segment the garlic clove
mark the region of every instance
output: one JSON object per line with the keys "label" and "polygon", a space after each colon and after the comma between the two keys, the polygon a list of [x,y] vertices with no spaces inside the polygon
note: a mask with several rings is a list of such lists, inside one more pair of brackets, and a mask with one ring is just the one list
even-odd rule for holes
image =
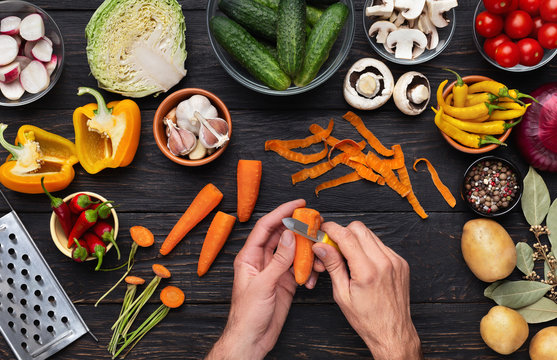
{"label": "garlic clove", "polygon": [[219,115],[217,109],[213,106],[208,98],[202,95],[198,95],[196,94],[183,101],[178,105],[176,113],[177,123],[180,128],[186,129],[192,132],[196,135],[198,135],[201,124],[195,116],[195,112],[199,112],[206,118],[215,118]]}
{"label": "garlic clove", "polygon": [[199,139],[202,144],[208,149],[213,148],[217,148],[222,146],[230,140],[228,135],[229,131],[228,123],[224,119],[218,118],[204,118],[199,112],[195,112],[195,116],[201,123],[199,134]]}
{"label": "garlic clove", "polygon": [[167,146],[171,153],[176,156],[181,156],[185,155],[189,153],[195,148],[197,143],[197,139],[195,135],[191,132],[185,129],[181,129],[174,125],[171,120],[167,119],[165,122],[167,126],[167,130],[168,136]]}
{"label": "garlic clove", "polygon": [[207,156],[207,148],[205,148],[201,142],[202,141],[197,141],[197,144],[193,151],[188,154],[190,160],[199,160]]}

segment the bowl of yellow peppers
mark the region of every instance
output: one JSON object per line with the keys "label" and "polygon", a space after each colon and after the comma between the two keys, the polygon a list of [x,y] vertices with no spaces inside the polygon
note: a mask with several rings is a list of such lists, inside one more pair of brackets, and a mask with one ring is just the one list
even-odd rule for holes
{"label": "bowl of yellow peppers", "polygon": [[513,127],[520,123],[522,115],[526,112],[529,104],[525,104],[519,99],[531,97],[485,76],[475,75],[463,77],[449,69],[458,79],[446,87],[448,80],[443,81],[439,86],[436,94],[438,105],[437,109],[432,108],[435,113],[435,123],[448,143],[456,149],[465,153],[478,154],[488,152],[500,146],[506,146],[505,141],[509,136]]}

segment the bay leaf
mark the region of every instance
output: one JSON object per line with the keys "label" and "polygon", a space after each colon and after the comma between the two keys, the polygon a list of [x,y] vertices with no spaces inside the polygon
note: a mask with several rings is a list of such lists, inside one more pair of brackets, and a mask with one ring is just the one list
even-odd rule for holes
{"label": "bay leaf", "polygon": [[550,198],[548,189],[542,177],[531,167],[523,182],[524,186],[521,204],[524,215],[527,221],[531,226],[536,225],[541,225],[549,210],[550,204]]}
{"label": "bay leaf", "polygon": [[557,251],[557,199],[555,199],[551,205],[547,217],[546,222],[549,232],[548,237],[553,251]]}
{"label": "bay leaf", "polygon": [[499,305],[505,306],[516,309],[535,303],[547,293],[551,287],[551,285],[535,281],[520,280],[522,281],[510,281],[495,288],[492,294],[493,300]]}
{"label": "bay leaf", "polygon": [[547,297],[543,297],[535,303],[517,310],[524,318],[528,323],[532,324],[537,323],[541,323],[557,319],[557,303]]}
{"label": "bay leaf", "polygon": [[494,282],[487,287],[484,291],[484,296],[493,300],[492,294],[495,289],[496,288],[503,283],[507,281],[499,280],[495,282]]}
{"label": "bay leaf", "polygon": [[532,248],[528,244],[524,242],[520,242],[516,244],[517,262],[516,267],[523,273],[528,276],[533,271],[534,267],[534,263],[533,256],[534,252]]}

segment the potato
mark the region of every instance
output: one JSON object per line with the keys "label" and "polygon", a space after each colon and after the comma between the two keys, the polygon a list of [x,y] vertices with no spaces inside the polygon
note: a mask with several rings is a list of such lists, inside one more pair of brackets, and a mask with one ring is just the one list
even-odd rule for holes
{"label": "potato", "polygon": [[543,329],[538,332],[532,339],[530,343],[529,353],[531,360],[553,360],[557,359],[557,326],[552,326]]}
{"label": "potato", "polygon": [[493,282],[497,280],[503,279],[510,275],[516,265],[516,250],[515,245],[511,238],[505,229],[495,221],[488,219],[481,218],[468,221],[463,228],[461,243],[462,254],[467,265],[477,278],[486,282]]}
{"label": "potato", "polygon": [[516,311],[507,307],[501,306],[493,306],[490,310],[482,319],[480,323],[480,334],[485,343],[492,349],[500,354],[507,355],[512,353],[519,349],[526,340],[529,333],[529,328],[527,323],[521,315]]}

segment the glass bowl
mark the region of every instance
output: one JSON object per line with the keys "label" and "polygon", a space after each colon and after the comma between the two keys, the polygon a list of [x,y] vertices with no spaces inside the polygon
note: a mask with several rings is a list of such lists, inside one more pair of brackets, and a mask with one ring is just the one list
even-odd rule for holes
{"label": "glass bowl", "polygon": [[539,68],[543,66],[553,59],[557,53],[557,49],[547,50],[549,49],[544,49],[544,55],[541,61],[537,64],[533,66],[526,66],[519,64],[513,67],[504,67],[500,65],[493,59],[489,57],[483,48],[484,38],[477,34],[475,27],[475,20],[478,14],[486,10],[483,4],[483,0],[480,0],[477,5],[474,14],[472,22],[473,32],[473,36],[474,42],[478,50],[483,57],[487,61],[494,66],[498,68],[506,71],[515,72],[524,72],[534,70]]}
{"label": "glass bowl", "polygon": [[385,59],[394,63],[405,65],[414,65],[426,62],[432,59],[441,53],[448,45],[455,31],[456,24],[455,8],[452,9],[446,13],[446,17],[449,21],[449,25],[443,28],[437,28],[439,37],[439,45],[434,49],[430,50],[426,49],[422,54],[415,59],[401,59],[397,58],[392,54],[385,50],[383,44],[379,44],[374,40],[376,39],[369,36],[369,29],[374,22],[379,20],[379,17],[367,17],[365,9],[370,6],[372,6],[375,0],[366,0],[364,6],[362,14],[364,31],[367,39],[375,52]]}
{"label": "glass bowl", "polygon": [[56,55],[58,60],[56,67],[50,78],[50,85],[44,90],[36,94],[25,92],[19,100],[10,100],[6,98],[0,93],[0,106],[14,107],[28,104],[40,98],[50,91],[54,87],[61,75],[65,56],[64,51],[64,44],[61,32],[54,20],[43,10],[35,5],[24,1],[14,0],[6,0],[0,2],[0,19],[11,15],[23,18],[30,14],[37,13],[42,16],[45,28],[45,36],[52,40],[53,44],[53,55]]}
{"label": "glass bowl", "polygon": [[209,22],[212,17],[216,15],[224,15],[218,8],[218,0],[209,0],[207,5],[206,20],[210,43],[219,61],[229,75],[241,84],[252,90],[265,94],[277,96],[285,96],[303,93],[316,87],[322,84],[334,74],[342,64],[346,58],[353,42],[355,30],[354,9],[354,5],[352,0],[340,0],[349,7],[349,13],[343,28],[334,44],[329,56],[317,75],[309,84],[303,87],[292,86],[287,89],[282,91],[272,89],[262,83],[254,77],[237,62],[221,47],[212,34],[209,26]]}

